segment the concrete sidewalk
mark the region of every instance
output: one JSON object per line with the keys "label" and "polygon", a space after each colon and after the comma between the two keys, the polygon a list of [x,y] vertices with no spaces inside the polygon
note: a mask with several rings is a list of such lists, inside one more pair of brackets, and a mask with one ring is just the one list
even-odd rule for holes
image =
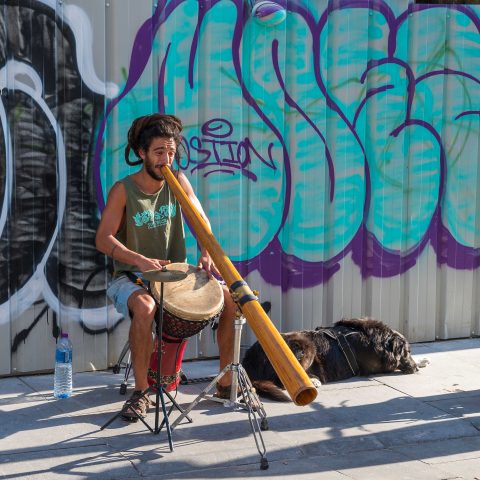
{"label": "concrete sidewalk", "polygon": [[[263,432],[269,464],[269,470],[260,470],[258,454],[245,411],[236,411],[209,400],[202,400],[191,412],[193,424],[181,423],[173,432],[174,452],[169,451],[165,429],[158,435],[149,433],[141,422],[131,425],[117,419],[105,431],[99,429],[121,406],[125,398],[118,393],[122,375],[109,372],[79,373],[74,376],[74,396],[67,400],[55,400],[52,396],[53,375],[43,375],[0,379],[0,479],[135,479],[139,478],[172,479],[282,478],[340,480],[356,479],[381,480],[411,479],[415,480],[480,479],[480,339],[461,340],[412,345],[416,360],[427,356],[431,363],[414,375],[388,375],[368,378],[358,378],[322,386],[316,400],[306,408],[264,400],[270,430]],[[184,369],[190,378],[216,374],[216,361],[184,363]],[[180,386],[177,400],[181,405],[188,406],[207,383]],[[149,424],[154,421],[152,412],[148,418]],[[174,411],[172,421],[179,415]]]}

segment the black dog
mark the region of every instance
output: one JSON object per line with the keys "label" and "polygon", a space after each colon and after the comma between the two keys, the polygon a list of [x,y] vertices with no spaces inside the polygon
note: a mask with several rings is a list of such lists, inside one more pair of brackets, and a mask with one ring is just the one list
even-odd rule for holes
{"label": "black dog", "polygon": [[[365,376],[372,374],[389,373],[399,370],[404,373],[413,373],[418,370],[417,365],[411,356],[409,344],[405,337],[379,321],[367,318],[359,319],[341,320],[332,327],[319,327],[313,331],[301,331],[282,334],[285,341],[310,377],[324,383],[346,379],[356,375]],[[258,392],[279,401],[291,401],[283,391],[284,387],[270,363],[259,343],[257,341],[245,354],[242,364]]]}

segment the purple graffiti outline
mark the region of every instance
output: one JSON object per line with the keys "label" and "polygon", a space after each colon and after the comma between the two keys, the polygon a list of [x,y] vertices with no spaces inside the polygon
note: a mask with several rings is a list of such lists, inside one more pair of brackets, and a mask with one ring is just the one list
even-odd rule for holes
{"label": "purple graffiti outline", "polygon": [[366,103],[370,98],[383,92],[394,88],[394,85],[388,84],[383,86],[374,88],[368,90],[365,96],[360,103],[357,108],[355,112],[354,117],[352,124],[354,128],[356,127],[356,123],[361,112]]}
{"label": "purple graffiti outline", "polygon": [[333,202],[335,185],[335,175],[333,161],[325,137],[307,114],[294,100],[287,91],[280,69],[278,54],[278,40],[275,39],[272,43],[272,61],[275,73],[281,88],[284,93],[284,97],[287,104],[298,111],[302,116],[315,131],[322,141],[325,147],[325,153],[327,162],[329,177],[329,196],[330,202]]}
{"label": "purple graffiti outline", "polygon": [[[210,170],[202,175],[206,177],[213,173],[224,173],[235,174],[231,169],[240,171],[245,176],[253,181],[257,181],[257,176],[251,171],[246,168],[251,162],[250,149],[263,164],[274,170],[278,170],[273,159],[271,153],[273,146],[271,142],[268,148],[269,160],[267,161],[261,156],[248,137],[238,142],[226,139],[234,132],[233,125],[226,119],[217,117],[209,120],[202,124],[201,128],[202,138],[195,136],[191,138],[189,143],[184,137],[188,159],[186,167],[179,167],[184,170],[188,170],[190,162],[196,165],[190,170],[190,174],[201,170],[208,169]],[[237,159],[233,161],[228,161],[219,157],[216,147],[217,142],[221,145],[228,145],[233,160],[234,156],[233,146],[237,145]],[[190,147],[202,153],[208,152],[209,156],[207,160],[195,161],[190,158]],[[209,162],[211,155],[211,150],[205,150],[200,147],[205,143],[213,143],[214,161]],[[245,152],[246,157],[245,161],[241,161],[240,154],[242,147]],[[202,144],[196,147],[191,144],[193,139],[195,139]],[[223,130],[223,127],[227,127],[227,132],[217,133]],[[209,168],[218,165],[220,168],[212,169]],[[211,137],[215,140],[208,139],[203,137]]]}
{"label": "purple graffiti outline", "polygon": [[466,111],[459,114],[455,117],[455,120],[462,118],[463,116],[472,115],[480,115],[480,110],[474,110],[470,111]]}
{"label": "purple graffiti outline", "polygon": [[364,83],[369,71],[370,71],[374,68],[384,65],[394,64],[404,68],[408,79],[407,86],[407,106],[406,119],[410,119],[411,115],[411,110],[414,98],[415,88],[415,80],[413,72],[409,65],[405,62],[394,57],[390,57],[377,60],[371,60],[368,62],[367,67],[360,79],[361,83]]}

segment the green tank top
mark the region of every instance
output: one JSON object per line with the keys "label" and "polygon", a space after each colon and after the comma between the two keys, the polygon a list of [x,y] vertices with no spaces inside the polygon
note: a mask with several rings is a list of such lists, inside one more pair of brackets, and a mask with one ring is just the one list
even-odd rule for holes
{"label": "green tank top", "polygon": [[[116,238],[129,249],[150,258],[154,258],[174,262],[186,262],[186,252],[183,221],[180,206],[166,182],[159,191],[153,194],[146,194],[140,190],[129,175],[121,180],[126,190],[126,205],[125,220],[117,234]],[[138,267],[120,262],[114,260],[114,275],[117,276],[125,271],[138,271]]]}

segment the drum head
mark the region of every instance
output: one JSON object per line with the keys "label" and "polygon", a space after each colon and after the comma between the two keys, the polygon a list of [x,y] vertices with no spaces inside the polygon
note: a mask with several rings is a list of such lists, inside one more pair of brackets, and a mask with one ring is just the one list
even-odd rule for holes
{"label": "drum head", "polygon": [[[164,283],[164,309],[173,315],[186,320],[195,321],[209,320],[220,312],[223,307],[223,289],[215,278],[209,278],[206,271],[185,263],[174,263],[167,266],[173,270],[181,270],[188,274],[185,279],[175,282]],[[158,302],[160,299],[160,288],[161,286],[159,282],[151,282],[151,291]]]}

